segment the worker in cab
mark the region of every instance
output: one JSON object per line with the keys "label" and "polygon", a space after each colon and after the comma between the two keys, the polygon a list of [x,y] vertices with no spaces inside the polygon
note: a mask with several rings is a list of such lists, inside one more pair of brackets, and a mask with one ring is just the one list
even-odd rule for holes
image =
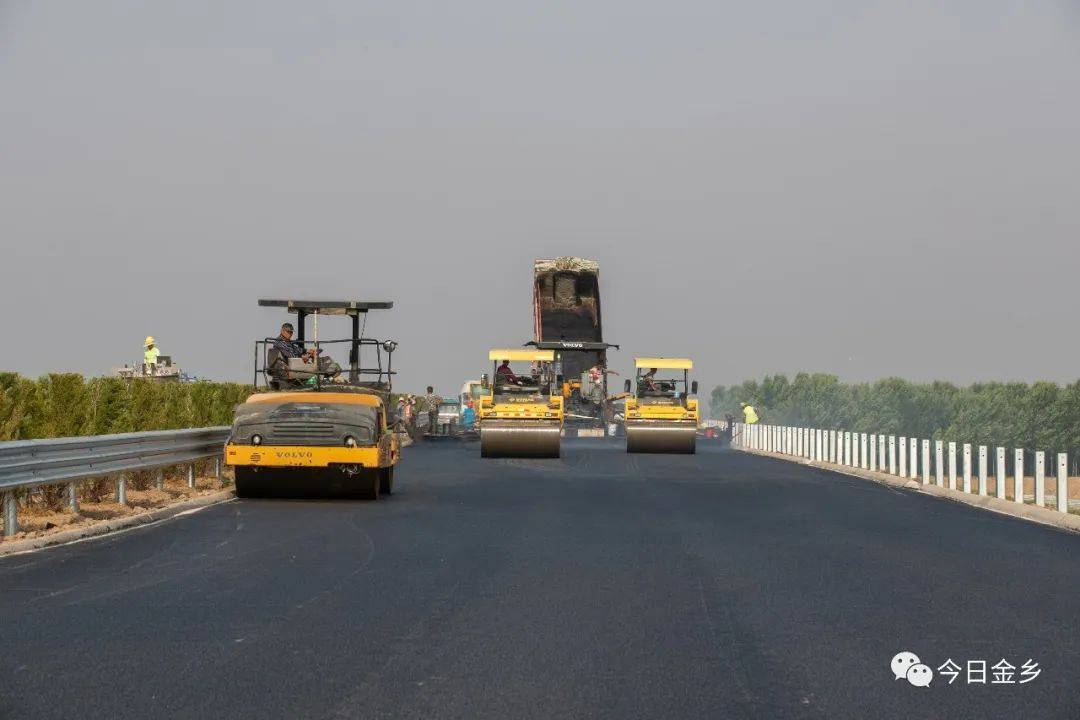
{"label": "worker in cab", "polygon": [[640,383],[642,391],[656,392],[659,388],[655,380],[655,376],[658,371],[658,368],[650,368],[641,378]]}
{"label": "worker in cab", "polygon": [[740,403],[744,418],[744,423],[749,425],[759,423],[759,418],[753,406],[744,401]]}
{"label": "worker in cab", "polygon": [[519,379],[509,366],[509,360],[503,360],[501,365],[498,366],[496,370],[496,380],[504,384],[512,384],[517,385],[521,384]]}
{"label": "worker in cab", "polygon": [[152,336],[146,336],[144,343],[144,367],[146,375],[151,375],[155,374],[160,350],[156,345],[155,340]]}

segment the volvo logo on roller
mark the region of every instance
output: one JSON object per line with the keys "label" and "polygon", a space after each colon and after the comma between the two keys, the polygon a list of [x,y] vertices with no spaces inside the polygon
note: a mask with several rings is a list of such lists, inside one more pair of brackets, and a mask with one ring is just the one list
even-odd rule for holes
{"label": "volvo logo on roller", "polygon": [[310,451],[276,451],[275,456],[279,459],[309,459],[313,457],[313,453]]}
{"label": "volvo logo on roller", "polygon": [[585,343],[581,342],[569,342],[564,341],[560,344],[564,348],[583,348]]}

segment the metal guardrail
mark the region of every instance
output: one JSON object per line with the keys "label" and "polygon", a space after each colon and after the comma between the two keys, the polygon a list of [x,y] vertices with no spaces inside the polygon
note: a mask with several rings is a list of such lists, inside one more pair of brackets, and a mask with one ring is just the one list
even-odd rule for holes
{"label": "metal guardrail", "polygon": [[[17,505],[15,491],[47,485],[68,484],[67,504],[77,513],[76,485],[82,480],[110,475],[118,475],[116,498],[118,503],[127,504],[127,473],[187,464],[210,458],[218,458],[216,472],[220,478],[222,450],[230,430],[228,426],[67,438],[3,442],[0,446],[0,490],[3,494],[4,535],[11,536],[17,531]],[[194,471],[192,465],[188,470],[188,485],[194,488]],[[163,488],[163,475],[159,473],[157,485]]]}

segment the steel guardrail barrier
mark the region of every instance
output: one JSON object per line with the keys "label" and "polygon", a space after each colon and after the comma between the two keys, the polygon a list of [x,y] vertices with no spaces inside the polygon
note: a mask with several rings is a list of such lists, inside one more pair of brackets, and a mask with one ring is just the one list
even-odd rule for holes
{"label": "steel guardrail barrier", "polygon": [[[49,439],[0,442],[0,490],[3,494],[4,536],[14,535],[18,529],[16,491],[48,485],[68,484],[67,505],[77,513],[76,485],[82,480],[111,475],[119,475],[116,495],[118,504],[126,504],[127,473],[193,463],[199,460],[217,458],[216,473],[220,479],[223,448],[230,431],[230,426]],[[188,487],[195,487],[193,466],[188,466]],[[162,487],[163,479],[159,474],[158,487]]]}

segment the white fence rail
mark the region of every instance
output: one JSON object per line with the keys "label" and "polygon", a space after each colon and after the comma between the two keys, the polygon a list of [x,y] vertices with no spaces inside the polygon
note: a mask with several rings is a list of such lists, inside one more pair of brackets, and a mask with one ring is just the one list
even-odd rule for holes
{"label": "white fence rail", "polygon": [[[993,494],[1000,499],[1011,499],[1018,503],[1028,502],[1064,513],[1069,512],[1068,470],[1069,466],[1067,453],[1058,453],[1050,476],[1054,482],[1047,484],[1046,452],[1034,452],[1033,475],[1025,475],[1025,450],[1020,448],[1013,450],[1010,477],[1005,447],[996,447],[992,456],[989,447],[924,439],[826,429],[738,423],[733,433],[733,445],[740,449],[773,453],[815,462],[886,473],[964,492],[986,496],[991,493],[989,478],[993,477]],[[1024,487],[1029,480],[1032,488],[1029,494]]]}

